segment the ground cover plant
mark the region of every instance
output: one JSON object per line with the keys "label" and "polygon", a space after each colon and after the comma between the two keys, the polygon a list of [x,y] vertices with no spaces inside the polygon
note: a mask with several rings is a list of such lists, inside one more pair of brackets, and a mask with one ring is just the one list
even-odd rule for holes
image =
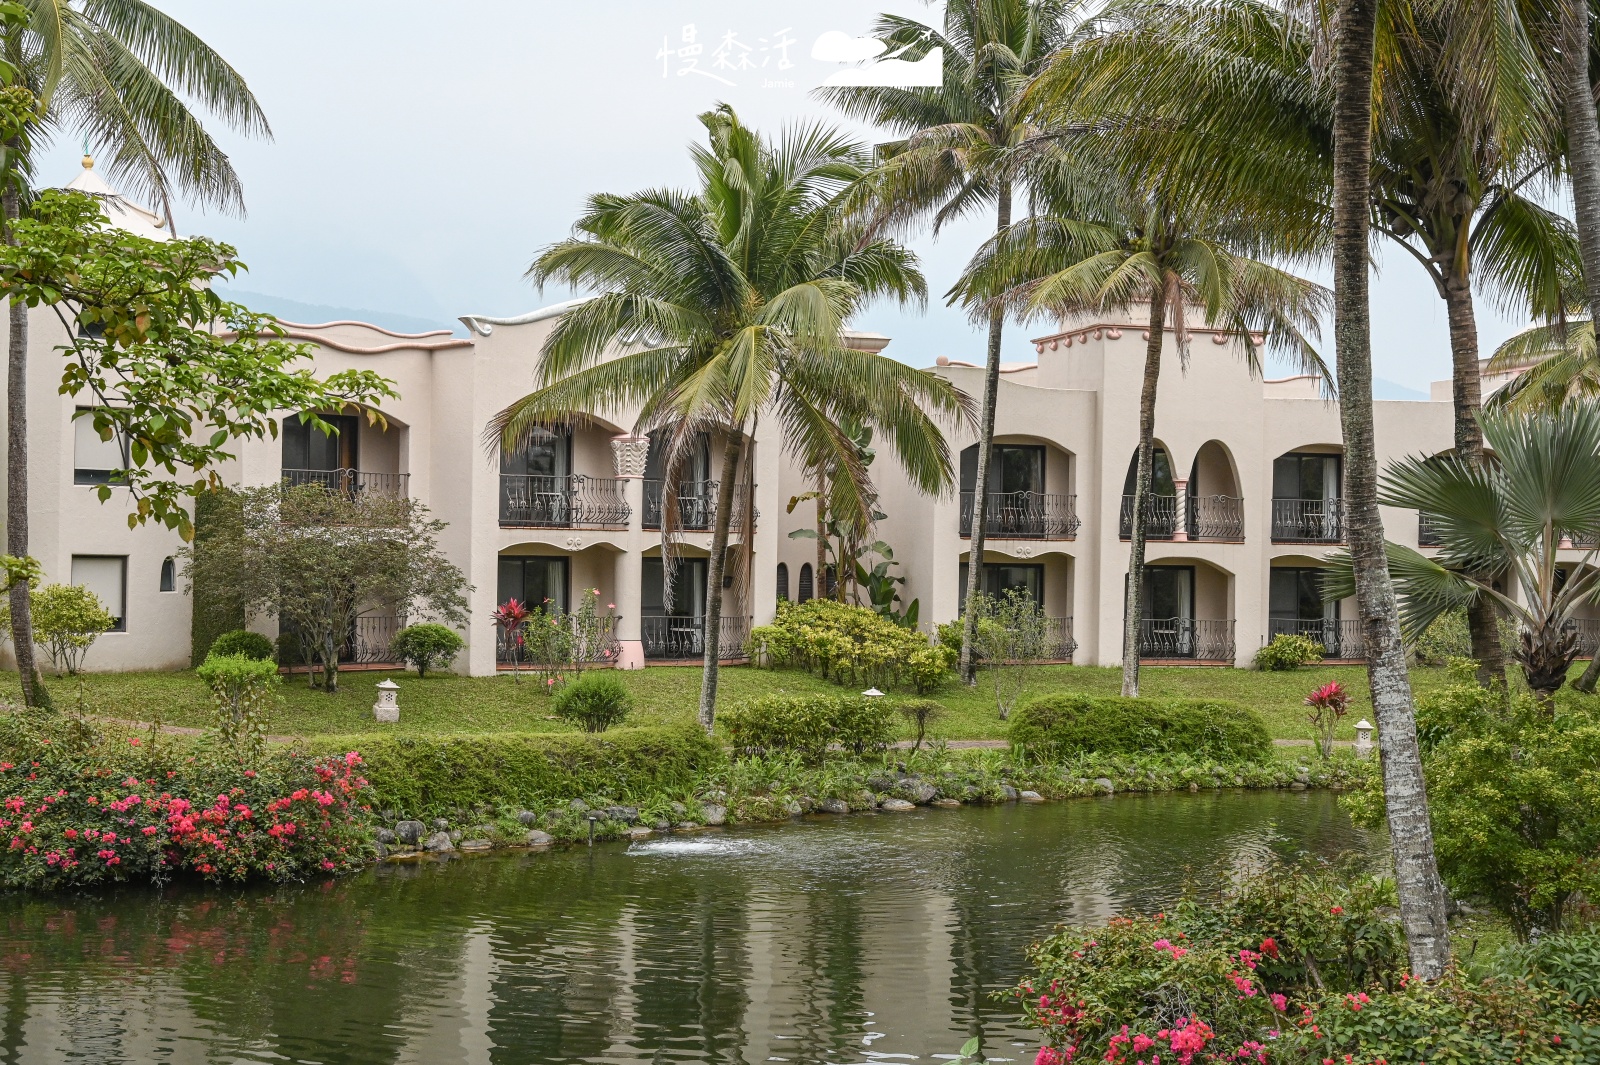
{"label": "ground cover plant", "polygon": [[1271,738],[1257,716],[1239,704],[1218,700],[1181,700],[1057,694],[1034,697],[1022,705],[1011,725],[1008,737],[1018,746],[1043,759],[1058,760],[1080,754],[1186,753],[1236,761],[1259,760],[1270,756]]}
{"label": "ground cover plant", "polygon": [[[478,678],[430,673],[424,680],[403,671],[346,671],[346,683],[333,695],[310,690],[299,680],[283,685],[282,704],[272,717],[272,733],[284,736],[358,733],[370,729],[375,683],[391,679],[400,686],[401,721],[394,728],[401,733],[535,732],[568,730],[573,727],[553,717],[549,700],[534,697],[531,684],[515,684],[507,674]],[[1321,665],[1287,673],[1205,668],[1149,667],[1141,671],[1141,691],[1149,697],[1232,701],[1257,712],[1273,738],[1309,743],[1314,738],[1303,701],[1309,690],[1335,680],[1349,693],[1350,711],[1336,728],[1336,740],[1354,740],[1353,723],[1371,711],[1364,667]],[[213,724],[210,694],[191,671],[81,674],[88,712],[113,718],[203,729]],[[701,681],[698,665],[615,672],[635,700],[629,721],[640,726],[687,721]],[[945,709],[930,734],[946,740],[1006,740],[1006,724],[996,718],[992,693],[950,681],[933,696]],[[802,671],[724,667],[720,689],[730,706],[765,695],[840,694],[841,688]],[[1047,665],[1036,668],[1030,688],[1036,694],[1117,695],[1121,672],[1114,667]],[[1450,685],[1445,669],[1413,668],[1413,683],[1420,694]],[[0,701],[22,702],[15,672],[0,673]],[[1584,699],[1567,687],[1557,697],[1558,706]],[[908,720],[897,738],[914,741],[916,728]]]}
{"label": "ground cover plant", "polygon": [[780,601],[773,623],[753,629],[748,642],[753,661],[780,668],[806,671],[843,686],[899,688],[925,695],[944,685],[955,660],[950,649],[941,643],[931,645],[923,634],[898,624],[871,608],[815,598],[801,605]]}

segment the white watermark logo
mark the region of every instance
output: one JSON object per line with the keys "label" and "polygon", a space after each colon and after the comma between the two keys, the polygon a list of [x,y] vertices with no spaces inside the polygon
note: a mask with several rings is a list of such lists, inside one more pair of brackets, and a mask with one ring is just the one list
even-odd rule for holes
{"label": "white watermark logo", "polygon": [[[793,89],[797,86],[792,74],[784,76],[797,66],[791,52],[798,44],[789,26],[762,36],[746,37],[731,29],[704,42],[695,23],[682,25],[674,42],[672,34],[663,34],[661,47],[654,57],[661,62],[662,78],[698,76],[736,88],[736,77],[753,73],[761,77],[761,88]],[[873,37],[854,37],[840,31],[828,31],[819,36],[810,50],[811,59],[831,64],[857,64],[829,75],[821,84],[831,86],[938,87],[943,83],[942,48],[932,48],[923,58],[913,61],[884,56],[888,45]]]}
{"label": "white watermark logo", "polygon": [[840,70],[826,78],[822,84],[828,86],[939,87],[943,81],[942,48],[932,48],[921,60],[911,61],[895,58],[880,58],[887,47],[883,41],[869,37],[853,37],[838,31],[828,31],[820,36],[814,44],[811,53],[814,59],[838,63],[863,63],[868,60],[877,60],[869,65]]}

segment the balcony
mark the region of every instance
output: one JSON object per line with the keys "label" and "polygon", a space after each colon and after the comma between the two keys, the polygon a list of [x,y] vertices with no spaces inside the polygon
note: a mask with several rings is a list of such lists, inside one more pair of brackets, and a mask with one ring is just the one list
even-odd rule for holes
{"label": "balcony", "polygon": [[[1144,532],[1146,540],[1170,540],[1174,538],[1178,525],[1177,495],[1150,494],[1146,500],[1146,513],[1144,525]],[[1131,538],[1134,495],[1123,495],[1120,516],[1120,537],[1125,540]]]}
{"label": "balcony", "polygon": [[[645,659],[686,661],[702,657],[705,652],[704,636],[705,618],[701,616],[656,616],[642,618],[642,637]],[[745,658],[744,646],[751,628],[750,617],[720,617],[719,653],[723,660]]]}
{"label": "balcony", "polygon": [[[709,531],[713,529],[720,481],[693,481],[680,483],[677,496],[678,511],[676,528],[687,531]],[[643,483],[644,495],[643,527],[649,529],[661,529],[664,506],[664,480],[647,478]],[[748,494],[747,485],[737,485],[732,496],[732,513],[730,517],[730,531],[742,528],[745,500]]]}
{"label": "balcony", "polygon": [[1139,652],[1141,659],[1174,660],[1188,660],[1231,663],[1235,656],[1234,620],[1207,620],[1176,618],[1143,618],[1140,623]]}
{"label": "balcony", "polygon": [[[1017,539],[1051,539],[1066,540],[1074,538],[1081,524],[1075,512],[1075,495],[1024,491],[988,494],[984,524],[985,537]],[[960,536],[971,537],[976,492],[966,491],[961,493]]]}
{"label": "balcony", "polygon": [[[361,615],[356,618],[352,627],[337,649],[337,660],[340,666],[398,665],[390,650],[394,635],[408,623],[405,615]],[[315,655],[292,639],[286,640],[280,658],[281,664],[286,670],[304,669]],[[281,629],[286,636],[292,634],[293,628],[285,623]]]}
{"label": "balcony", "polygon": [[1576,632],[1578,640],[1578,653],[1580,657],[1592,657],[1600,644],[1600,619],[1571,619],[1563,625],[1563,630]]}
{"label": "balcony", "polygon": [[539,635],[521,630],[509,636],[503,629],[496,629],[496,661],[499,666],[538,668],[543,665],[560,666],[574,661],[589,665],[614,665],[620,649],[616,634],[616,627],[621,618],[616,615],[604,615],[597,617],[600,627],[598,634],[588,638],[579,637],[574,614],[545,615],[544,624],[554,624],[561,639],[540,639]]}
{"label": "balcony", "polygon": [[353,497],[362,494],[371,494],[387,498],[405,498],[408,494],[409,474],[368,472],[351,469],[321,470],[284,468],[282,472],[283,483],[291,488],[310,484]]}
{"label": "balcony", "polygon": [[1327,659],[1338,660],[1363,660],[1365,656],[1363,632],[1359,620],[1269,618],[1267,640],[1283,634],[1302,635],[1322,645]]}
{"label": "balcony", "polygon": [[[1076,643],[1073,634],[1073,617],[1045,617],[1046,625],[1043,642],[1038,658],[1050,662],[1070,662],[1076,650]],[[974,653],[981,661],[984,656],[975,648]]]}
{"label": "balcony", "polygon": [[1418,546],[1431,547],[1443,546],[1443,531],[1434,516],[1424,512],[1419,512],[1418,519]]}
{"label": "balcony", "polygon": [[1242,498],[1220,495],[1192,496],[1187,499],[1186,527],[1189,540],[1216,541],[1242,541],[1244,537],[1244,510]]}
{"label": "balcony", "polygon": [[1297,498],[1274,498],[1272,502],[1272,537],[1275,542],[1306,543],[1340,543],[1345,539],[1343,504],[1342,498],[1301,499]]}
{"label": "balcony", "polygon": [[621,480],[580,475],[556,476],[500,474],[499,525],[508,528],[586,528],[591,529],[626,528],[631,510],[625,499]]}

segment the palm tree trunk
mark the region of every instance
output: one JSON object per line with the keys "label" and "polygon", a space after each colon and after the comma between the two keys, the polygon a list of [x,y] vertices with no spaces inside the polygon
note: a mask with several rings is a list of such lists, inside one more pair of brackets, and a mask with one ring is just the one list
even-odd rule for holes
{"label": "palm tree trunk", "polygon": [[1382,524],[1376,498],[1377,474],[1373,426],[1369,292],[1369,215],[1376,0],[1337,0],[1335,11],[1336,53],[1334,71],[1333,237],[1335,337],[1345,452],[1348,529],[1374,709],[1379,729],[1382,774],[1402,922],[1407,939],[1412,973],[1426,980],[1439,978],[1450,959],[1444,890],[1437,871],[1405,654],[1399,634],[1397,605],[1386,562]]}
{"label": "palm tree trunk", "polygon": [[[719,484],[714,529],[707,570],[706,602],[703,633],[704,665],[698,720],[709,735],[714,729],[716,695],[721,651],[720,642],[720,625],[723,597],[723,581],[735,482],[744,445],[741,425],[733,427],[724,450],[723,465]],[[743,535],[749,536],[752,531],[746,528]]]}
{"label": "palm tree trunk", "polygon": [[[1453,366],[1452,385],[1456,452],[1469,462],[1480,465],[1484,462],[1482,429],[1478,421],[1482,398],[1478,335],[1470,279],[1451,269],[1446,277],[1445,294]],[[1477,678],[1481,686],[1506,685],[1505,657],[1499,637],[1497,608],[1488,597],[1481,597],[1467,609],[1472,657],[1477,663]]]}
{"label": "palm tree trunk", "polygon": [[[825,593],[826,587],[827,557],[829,544],[827,530],[827,472],[820,464],[817,471],[817,499],[816,526],[817,538],[815,580],[822,582],[820,586]],[[817,598],[826,598],[824,594]],[[813,595],[817,594],[814,587]]]}
{"label": "palm tree trunk", "polygon": [[1152,474],[1155,407],[1163,344],[1166,312],[1165,287],[1158,284],[1151,293],[1147,348],[1140,399],[1139,436],[1130,526],[1130,559],[1125,586],[1124,641],[1122,660],[1122,696],[1137,697],[1139,693],[1139,660],[1142,629],[1142,599],[1146,544],[1146,515]]}
{"label": "palm tree trunk", "polygon": [[1589,75],[1590,12],[1586,0],[1568,0],[1564,5],[1562,54],[1565,60],[1559,72],[1567,143],[1567,163],[1571,176],[1577,230],[1586,291],[1592,315],[1600,312],[1600,128]]}
{"label": "palm tree trunk", "polygon": [[[986,357],[984,391],[981,409],[965,603],[973,604],[981,587],[990,461],[993,442],[1000,368],[1000,356],[1005,312],[1001,306],[991,309]],[[977,632],[977,613],[969,609],[964,612],[963,636],[959,664],[959,676],[969,685],[976,683],[974,648]],[[1005,231],[1011,220],[1011,185],[1002,179],[997,195],[997,233]]]}
{"label": "palm tree trunk", "polygon": [[1571,686],[1577,690],[1589,694],[1594,694],[1597,682],[1600,682],[1600,647],[1596,647],[1591,653],[1590,661],[1583,673]]}
{"label": "palm tree trunk", "polygon": [[[12,299],[9,310],[7,400],[7,462],[6,551],[19,559],[29,555],[27,400],[28,307],[22,301]],[[25,706],[49,708],[52,704],[37,664],[31,615],[30,587],[21,581],[10,589],[12,639]],[[8,174],[2,198],[8,244],[15,240],[11,223],[20,216],[20,201],[13,174]]]}

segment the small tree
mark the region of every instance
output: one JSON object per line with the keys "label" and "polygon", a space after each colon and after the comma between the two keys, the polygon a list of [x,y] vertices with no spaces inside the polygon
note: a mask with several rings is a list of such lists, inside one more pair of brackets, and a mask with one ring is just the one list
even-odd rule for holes
{"label": "small tree", "polygon": [[900,715],[908,720],[914,728],[916,734],[913,752],[918,751],[924,741],[929,726],[936,720],[944,716],[946,712],[945,707],[937,701],[926,699],[912,699],[899,702],[895,708]]}
{"label": "small tree", "polygon": [[396,634],[390,645],[391,653],[400,661],[416,668],[421,679],[430,668],[447,666],[462,649],[464,642],[459,634],[449,627],[435,623],[422,623],[406,627]]}
{"label": "small tree", "polygon": [[426,507],[412,499],[386,497],[378,493],[331,491],[318,484],[291,486],[280,484],[238,492],[235,505],[220,509],[206,538],[187,553],[188,578],[236,593],[248,612],[272,615],[296,633],[305,656],[320,674],[320,685],[330,693],[337,689],[340,651],[354,632],[358,616],[376,611],[394,615],[424,614],[455,625],[466,622],[468,585],[462,572],[440,552],[436,538],[446,524],[430,518]]}
{"label": "small tree", "polygon": [[1319,749],[1323,760],[1331,759],[1335,732],[1339,721],[1346,717],[1348,706],[1348,696],[1341,684],[1335,681],[1317,688],[1303,702],[1311,711],[1307,718],[1316,730]]}
{"label": "small tree", "polygon": [[525,625],[530,615],[524,603],[514,596],[497,607],[490,615],[495,625],[499,640],[511,662],[514,683],[520,683],[520,665],[525,647]]}
{"label": "small tree", "polygon": [[263,751],[266,738],[268,712],[275,701],[280,679],[276,664],[269,660],[253,658],[242,654],[227,655],[213,654],[196,670],[196,674],[211,690],[218,721],[218,734],[221,741],[247,764],[255,762]]}
{"label": "small tree", "polygon": [[1005,720],[1025,689],[1033,671],[1048,654],[1050,643],[1049,623],[1038,603],[1024,589],[1012,588],[999,597],[980,594],[969,599],[966,609],[978,612],[977,639],[975,647],[991,677],[999,719]]}
{"label": "small tree", "polygon": [[99,635],[113,627],[116,619],[106,611],[97,596],[87,588],[77,585],[51,584],[31,593],[35,640],[47,653],[57,674],[78,675],[87,652]]}

